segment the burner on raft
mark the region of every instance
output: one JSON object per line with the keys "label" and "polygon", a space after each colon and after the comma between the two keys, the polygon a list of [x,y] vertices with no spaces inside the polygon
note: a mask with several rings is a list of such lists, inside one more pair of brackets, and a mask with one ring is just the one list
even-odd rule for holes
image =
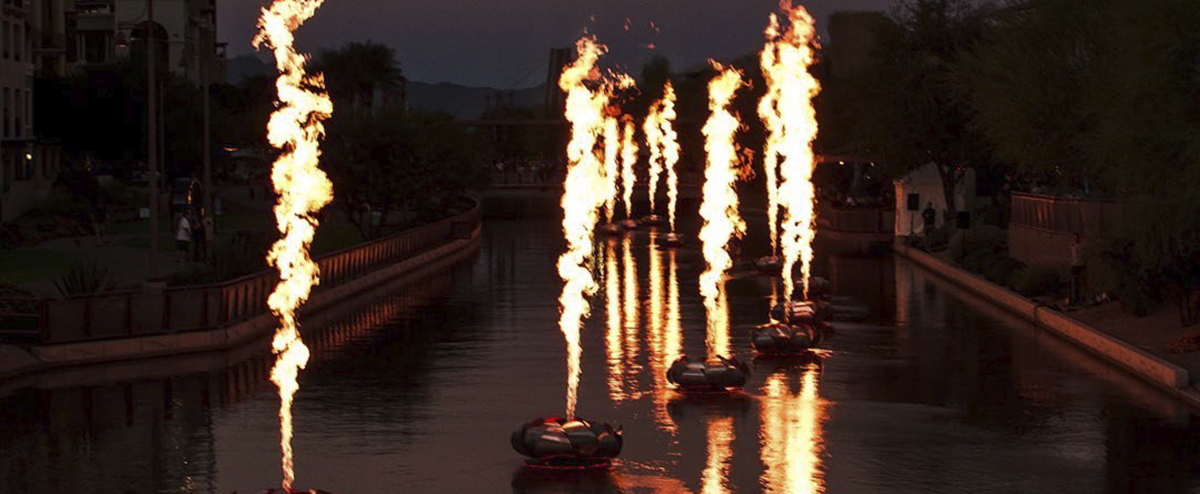
{"label": "burner on raft", "polygon": [[628,231],[637,229],[639,226],[638,222],[632,219],[626,219],[619,223],[620,228]]}
{"label": "burner on raft", "polygon": [[652,214],[643,217],[638,220],[638,223],[643,226],[652,227],[658,226],[662,226],[666,223],[662,218],[656,215]]}
{"label": "burner on raft", "polygon": [[779,275],[782,273],[784,262],[783,258],[776,256],[764,256],[755,261],[756,268],[762,275]]}
{"label": "burner on raft", "polygon": [[670,232],[661,237],[659,237],[657,241],[660,246],[667,247],[679,247],[683,245],[683,237],[675,232]]}
{"label": "burner on raft", "polygon": [[608,223],[604,223],[597,226],[597,231],[602,234],[612,236],[619,235],[623,232],[621,228],[618,224]]}
{"label": "burner on raft", "polygon": [[715,362],[694,361],[685,355],[674,362],[667,371],[667,380],[684,392],[691,393],[723,393],[733,389],[739,389],[744,386],[750,372],[746,365],[735,358],[727,358],[718,356]]}
{"label": "burner on raft", "polygon": [[515,451],[527,457],[525,464],[533,468],[560,469],[585,469],[604,468],[611,465],[611,460],[620,454],[623,444],[622,431],[608,424],[590,421],[582,418],[567,419],[559,417],[548,417],[536,419],[523,425],[512,434],[511,443]]}
{"label": "burner on raft", "polygon": [[814,348],[820,343],[821,334],[810,325],[803,323],[788,324],[784,323],[772,323],[757,327],[751,333],[751,343],[756,352],[762,355],[772,356],[795,355],[803,354]]}
{"label": "burner on raft", "polygon": [[814,301],[794,301],[790,303],[778,305],[772,308],[771,313],[772,319],[790,325],[805,324],[817,328],[824,329],[829,328],[834,315],[832,305],[822,299]]}

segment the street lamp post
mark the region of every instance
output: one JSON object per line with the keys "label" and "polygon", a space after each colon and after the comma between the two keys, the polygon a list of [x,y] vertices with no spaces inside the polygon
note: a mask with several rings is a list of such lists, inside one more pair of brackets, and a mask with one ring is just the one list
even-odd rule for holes
{"label": "street lamp post", "polygon": [[147,114],[148,118],[147,141],[147,162],[149,170],[150,222],[150,252],[149,279],[156,282],[159,274],[157,267],[158,247],[158,168],[157,157],[158,153],[157,118],[157,76],[155,66],[154,19],[153,0],[147,0],[147,16],[145,46],[147,55]]}

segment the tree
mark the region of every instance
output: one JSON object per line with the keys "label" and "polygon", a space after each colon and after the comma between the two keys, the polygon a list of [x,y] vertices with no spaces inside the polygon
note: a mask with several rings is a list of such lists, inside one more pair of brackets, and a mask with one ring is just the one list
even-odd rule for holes
{"label": "tree", "polygon": [[[336,201],[349,220],[358,224],[365,239],[378,236],[392,213],[430,215],[443,213],[452,201],[470,190],[486,185],[486,175],[479,136],[472,134],[448,116],[390,111],[374,115],[343,115],[330,121],[324,146],[325,162],[334,185]],[[381,220],[377,226],[362,216],[368,211],[380,213]]]}
{"label": "tree", "polygon": [[958,212],[953,193],[969,168],[988,161],[988,150],[981,137],[969,125],[969,108],[951,92],[950,75],[961,50],[969,46],[979,37],[990,9],[978,6],[970,0],[902,0],[893,15],[893,23],[881,34],[879,45],[863,75],[852,83],[856,97],[842,107],[853,116],[846,139],[858,154],[876,157],[882,161],[889,176],[900,177],[929,163],[936,165],[941,180],[948,215],[952,217]]}
{"label": "tree", "polygon": [[368,40],[364,42],[350,42],[337,49],[321,50],[313,69],[324,74],[326,86],[335,103],[335,109],[356,113],[366,107],[377,107],[380,103],[373,100],[376,89],[391,90],[402,88],[404,79],[400,64],[396,61],[394,51],[391,47]]}

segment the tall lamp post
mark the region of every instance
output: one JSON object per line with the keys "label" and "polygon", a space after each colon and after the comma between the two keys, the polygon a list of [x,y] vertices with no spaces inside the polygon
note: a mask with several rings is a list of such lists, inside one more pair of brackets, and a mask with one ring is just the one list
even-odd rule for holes
{"label": "tall lamp post", "polygon": [[[202,143],[203,153],[202,157],[203,169],[203,205],[205,216],[200,221],[204,222],[206,218],[212,218],[215,213],[212,208],[211,144],[210,111],[211,76],[210,72],[215,53],[215,28],[210,22],[206,27],[213,44],[209,43],[205,40],[206,55],[201,58],[200,75],[203,94],[202,99],[203,110],[202,125]],[[204,229],[204,235],[215,238],[208,230],[216,221],[210,221],[202,225]],[[203,244],[207,252],[202,253],[206,260],[214,248],[206,240]]]}
{"label": "tall lamp post", "polygon": [[147,113],[148,117],[147,144],[147,162],[149,170],[150,220],[150,254],[149,281],[157,281],[159,275],[157,265],[158,249],[158,201],[158,166],[157,159],[158,155],[157,116],[157,76],[155,68],[156,48],[154,41],[154,19],[153,0],[147,0],[147,16],[145,46],[147,55]]}

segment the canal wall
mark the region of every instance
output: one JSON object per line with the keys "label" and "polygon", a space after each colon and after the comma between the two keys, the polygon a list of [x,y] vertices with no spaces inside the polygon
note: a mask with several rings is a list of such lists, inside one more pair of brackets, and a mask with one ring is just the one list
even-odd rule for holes
{"label": "canal wall", "polygon": [[[44,302],[40,321],[42,342],[26,349],[0,344],[0,382],[56,368],[226,350],[269,336],[276,328],[276,318],[264,304],[276,277],[272,270],[221,284],[167,290],[160,293],[124,293]],[[469,211],[426,225],[316,258],[322,274],[322,281],[300,312],[303,317],[344,302],[381,283],[403,283],[406,278],[416,279],[432,269],[450,266],[474,254],[479,246],[482,226],[477,203]],[[196,319],[196,325],[170,326],[180,312]],[[147,324],[154,329],[141,329]]]}
{"label": "canal wall", "polygon": [[895,253],[1012,313],[1040,328],[1048,330],[1155,386],[1196,407],[1200,407],[1200,393],[1189,386],[1189,374],[1187,370],[1051,308],[1033,301],[924,252],[896,242],[894,246]]}

